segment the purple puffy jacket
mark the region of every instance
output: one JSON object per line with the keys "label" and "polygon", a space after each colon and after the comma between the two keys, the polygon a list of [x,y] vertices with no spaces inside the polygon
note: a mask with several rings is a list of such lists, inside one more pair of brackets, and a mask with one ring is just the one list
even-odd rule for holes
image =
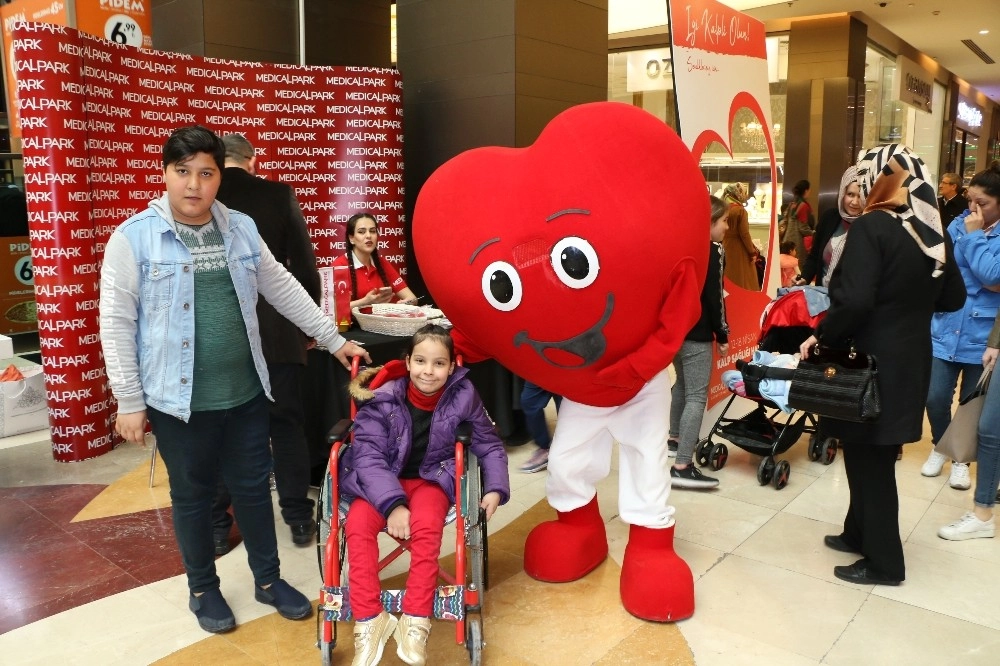
{"label": "purple puffy jacket", "polygon": [[[409,455],[412,439],[410,414],[406,405],[408,377],[393,379],[371,391],[366,386],[379,370],[373,367],[351,382],[351,391],[356,400],[366,400],[360,406],[355,420],[354,443],[342,457],[339,465],[340,493],[347,499],[364,498],[382,514],[398,500],[406,498],[398,478]],[[478,458],[483,471],[483,493],[499,492],[502,505],[508,501],[510,492],[507,458],[502,442],[475,388],[467,377],[468,369],[457,366],[446,384],[433,416],[427,451],[420,469],[420,477],[441,486],[451,502],[455,501],[455,463],[454,445],[459,424],[468,421],[472,426],[470,450]]]}

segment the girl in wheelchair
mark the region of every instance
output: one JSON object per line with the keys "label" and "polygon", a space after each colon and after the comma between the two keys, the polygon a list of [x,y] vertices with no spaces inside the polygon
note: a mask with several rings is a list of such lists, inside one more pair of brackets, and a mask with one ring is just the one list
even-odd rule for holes
{"label": "girl in wheelchair", "polygon": [[[353,666],[372,666],[378,663],[390,635],[396,639],[398,656],[409,665],[425,664],[445,517],[455,498],[455,443],[460,423],[472,424],[471,450],[479,460],[483,473],[482,507],[488,520],[510,494],[506,453],[498,434],[464,368],[456,367],[453,342],[447,330],[431,323],[414,334],[404,361],[392,361],[381,367],[366,370],[350,383],[351,395],[360,404],[355,422],[353,444],[341,459],[339,473],[341,494],[351,502],[345,526],[350,598],[356,620],[354,629],[355,651]],[[399,621],[383,609],[380,599],[377,534],[383,529],[398,540],[410,541],[411,561]]]}

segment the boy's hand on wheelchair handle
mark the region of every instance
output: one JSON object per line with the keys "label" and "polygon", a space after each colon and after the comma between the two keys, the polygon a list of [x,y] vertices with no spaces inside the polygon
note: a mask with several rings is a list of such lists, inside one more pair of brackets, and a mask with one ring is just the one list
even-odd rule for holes
{"label": "boy's hand on wheelchair handle", "polygon": [[494,491],[485,494],[479,506],[486,511],[486,519],[488,522],[497,509],[500,503],[500,494]]}
{"label": "boy's hand on wheelchair handle", "polygon": [[350,358],[357,356],[363,357],[368,364],[372,362],[368,352],[362,347],[351,341],[348,341],[333,353],[333,354],[341,363],[346,369],[350,370],[351,366]]}
{"label": "boy's hand on wheelchair handle", "polygon": [[389,535],[395,538],[405,540],[410,538],[410,510],[405,506],[397,506],[390,514],[387,519],[387,531]]}

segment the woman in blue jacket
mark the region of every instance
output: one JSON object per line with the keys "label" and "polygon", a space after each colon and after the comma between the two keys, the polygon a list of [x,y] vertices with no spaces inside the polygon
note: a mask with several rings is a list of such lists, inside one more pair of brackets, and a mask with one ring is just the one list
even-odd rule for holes
{"label": "woman in blue jacket", "polygon": [[[996,164],[975,175],[968,190],[979,201],[970,203],[971,210],[955,218],[948,227],[954,246],[955,257],[967,290],[967,299],[963,309],[955,312],[935,314],[932,323],[933,358],[930,389],[926,407],[934,445],[938,442],[950,423],[955,388],[961,373],[961,396],[967,395],[975,386],[982,372],[982,358],[986,348],[986,342],[1000,306],[1000,246],[1000,230],[996,227],[1000,216],[1000,165]],[[971,486],[968,463],[953,463],[949,483],[954,488],[964,490]],[[933,450],[920,471],[925,476],[938,476],[947,458]]]}
{"label": "woman in blue jacket", "polygon": [[[510,494],[506,453],[494,426],[464,368],[455,366],[453,340],[444,328],[429,323],[414,335],[404,361],[394,361],[361,374],[350,384],[353,397],[363,402],[355,421],[353,445],[340,461],[340,479],[342,496],[351,501],[345,529],[348,552],[350,599],[355,619],[355,665],[377,665],[389,636],[395,636],[398,656],[408,664],[424,665],[445,516],[456,498],[454,445],[460,424],[472,424],[471,452],[479,459],[483,474],[483,498],[481,504],[488,520]],[[383,609],[380,599],[377,535],[384,528],[395,538],[410,541],[411,563],[402,605],[402,617],[398,620]]]}

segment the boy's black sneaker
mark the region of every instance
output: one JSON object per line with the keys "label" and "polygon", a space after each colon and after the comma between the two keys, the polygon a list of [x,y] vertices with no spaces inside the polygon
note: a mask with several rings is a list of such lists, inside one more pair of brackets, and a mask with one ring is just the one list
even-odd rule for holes
{"label": "boy's black sneaker", "polygon": [[679,444],[678,440],[672,439],[668,439],[668,457],[676,457],[678,449]]}
{"label": "boy's black sneaker", "polygon": [[703,489],[714,488],[719,485],[718,479],[704,475],[700,471],[693,463],[689,463],[685,468],[681,469],[671,466],[670,471],[671,483],[672,487],[691,489]]}

